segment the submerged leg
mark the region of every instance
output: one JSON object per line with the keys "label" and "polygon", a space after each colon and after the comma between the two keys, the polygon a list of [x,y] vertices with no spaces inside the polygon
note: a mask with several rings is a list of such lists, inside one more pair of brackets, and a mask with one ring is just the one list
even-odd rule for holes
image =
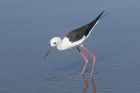
{"label": "submerged leg", "polygon": [[88,63],[88,59],[86,57],[81,51],[77,46],[77,48],[78,50],[84,59],[85,60],[85,64],[83,69],[81,73],[81,75],[83,75],[85,70]]}
{"label": "submerged leg", "polygon": [[93,78],[94,68],[96,61],[96,56],[93,54],[82,45],[81,46],[93,59],[93,63],[92,67],[91,78],[92,76]]}

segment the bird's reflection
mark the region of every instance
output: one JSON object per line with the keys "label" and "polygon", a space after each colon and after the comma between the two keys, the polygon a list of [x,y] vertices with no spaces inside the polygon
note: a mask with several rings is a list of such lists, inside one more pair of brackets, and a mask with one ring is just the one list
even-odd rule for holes
{"label": "bird's reflection", "polygon": [[83,81],[84,79],[85,86],[83,90],[83,93],[86,93],[86,91],[88,87],[88,83],[84,76],[85,75],[82,75]]}
{"label": "bird's reflection", "polygon": [[[85,86],[82,93],[86,93],[87,90],[89,86],[87,81],[84,76],[83,74],[82,77],[83,81],[84,79]],[[92,84],[93,88],[93,93],[96,93],[96,88],[93,77],[91,77]]]}
{"label": "bird's reflection", "polygon": [[91,77],[93,88],[93,93],[96,93],[96,87],[94,82],[94,78],[92,77]]}

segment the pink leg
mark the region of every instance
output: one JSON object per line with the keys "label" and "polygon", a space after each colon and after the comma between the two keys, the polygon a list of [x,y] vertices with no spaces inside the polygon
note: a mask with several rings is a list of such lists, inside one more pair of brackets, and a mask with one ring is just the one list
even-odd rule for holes
{"label": "pink leg", "polygon": [[96,61],[96,56],[90,52],[82,45],[81,47],[92,57],[94,61],[93,62],[92,68],[91,77],[93,77],[94,69],[94,68]]}
{"label": "pink leg", "polygon": [[86,57],[81,51],[77,46],[77,48],[78,50],[84,59],[85,61],[85,65],[81,73],[81,75],[83,75],[85,70],[88,63],[88,59]]}

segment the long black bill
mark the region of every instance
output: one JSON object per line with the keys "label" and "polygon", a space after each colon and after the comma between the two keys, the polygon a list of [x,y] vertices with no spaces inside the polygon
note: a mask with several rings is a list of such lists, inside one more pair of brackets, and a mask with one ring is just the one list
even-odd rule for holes
{"label": "long black bill", "polygon": [[51,46],[44,58],[44,60],[52,49],[54,47]]}

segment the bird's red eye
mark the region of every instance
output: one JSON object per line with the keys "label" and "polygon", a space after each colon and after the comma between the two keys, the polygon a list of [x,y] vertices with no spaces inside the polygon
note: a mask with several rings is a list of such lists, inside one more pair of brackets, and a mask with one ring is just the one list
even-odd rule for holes
{"label": "bird's red eye", "polygon": [[56,42],[53,43],[56,44]]}

